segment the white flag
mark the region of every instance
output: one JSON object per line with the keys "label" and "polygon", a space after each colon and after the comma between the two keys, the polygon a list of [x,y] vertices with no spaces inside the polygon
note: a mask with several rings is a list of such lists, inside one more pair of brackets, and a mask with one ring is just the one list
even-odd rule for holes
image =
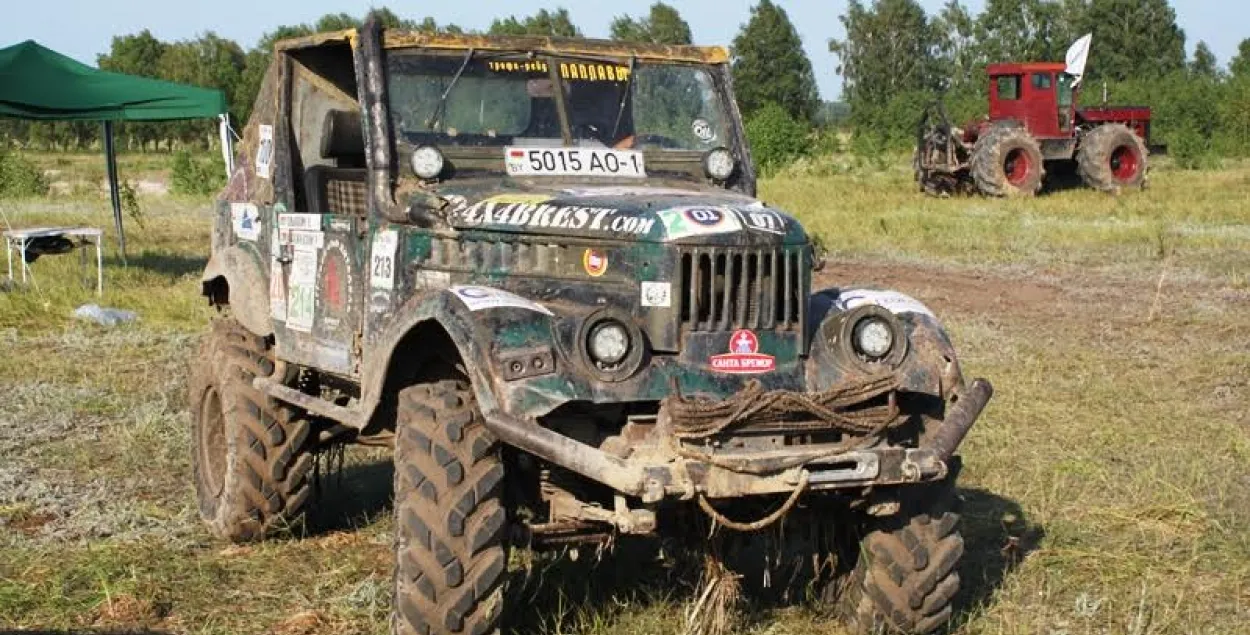
{"label": "white flag", "polygon": [[1092,38],[1092,32],[1085,35],[1072,44],[1066,55],[1066,72],[1075,78],[1073,85],[1075,86],[1079,84],[1085,72],[1090,47]]}

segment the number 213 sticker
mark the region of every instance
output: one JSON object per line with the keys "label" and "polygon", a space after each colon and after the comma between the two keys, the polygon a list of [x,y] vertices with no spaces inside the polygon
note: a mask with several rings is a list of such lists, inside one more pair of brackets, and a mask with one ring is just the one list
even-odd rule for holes
{"label": "number 213 sticker", "polygon": [[395,267],[395,261],[398,242],[397,232],[393,230],[383,230],[376,234],[373,241],[370,260],[370,284],[371,288],[394,289]]}

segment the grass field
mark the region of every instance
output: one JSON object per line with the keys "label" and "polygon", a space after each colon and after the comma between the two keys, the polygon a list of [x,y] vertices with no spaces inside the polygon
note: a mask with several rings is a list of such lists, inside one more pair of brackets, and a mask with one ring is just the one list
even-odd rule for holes
{"label": "grass field", "polygon": [[[825,284],[875,280],[914,294],[935,309],[951,330],[967,373],[992,379],[998,393],[964,445],[963,495],[967,548],[960,616],[951,629],[960,634],[1250,634],[1250,215],[1250,164],[1201,173],[1157,169],[1148,191],[1114,198],[1082,190],[1059,191],[1034,200],[926,199],[916,193],[903,168],[823,177],[784,175],[761,184],[763,199],[799,214],[830,252]],[[95,298],[78,284],[77,259],[52,257],[34,264],[38,287],[0,293],[0,630],[255,634],[385,633],[389,607],[390,475],[385,453],[351,452],[341,478],[328,477],[311,524],[296,536],[241,548],[212,541],[196,521],[189,478],[187,418],[182,409],[186,361],[211,314],[197,295],[197,277],[208,249],[208,201],[144,196],[145,227],[132,227],[130,266],[108,261],[104,305],[138,311],[140,322],[110,329],[71,320],[72,309]],[[540,561],[515,581],[519,632],[633,635],[680,632],[693,573],[661,562],[640,561],[626,545],[617,553]],[[53,223],[110,226],[105,200],[81,195],[0,204],[8,223],[19,226]],[[756,607],[741,619],[740,632],[778,635],[843,632],[812,609]]]}

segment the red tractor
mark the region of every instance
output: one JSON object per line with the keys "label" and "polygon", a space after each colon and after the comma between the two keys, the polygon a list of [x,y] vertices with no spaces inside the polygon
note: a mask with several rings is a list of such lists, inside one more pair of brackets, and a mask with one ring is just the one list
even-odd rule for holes
{"label": "red tractor", "polygon": [[1081,108],[1075,105],[1089,39],[1084,37],[1072,50],[1084,45],[1083,50],[1069,53],[1069,63],[1006,63],[989,65],[989,116],[962,129],[951,126],[940,102],[927,109],[919,127],[917,148],[914,164],[917,180],[923,192],[938,195],[976,191],[989,196],[1031,196],[1040,190],[1047,168],[1073,167],[1088,186],[1111,193],[1144,186],[1147,172],[1151,112],[1148,107],[1120,107],[1108,106]]}

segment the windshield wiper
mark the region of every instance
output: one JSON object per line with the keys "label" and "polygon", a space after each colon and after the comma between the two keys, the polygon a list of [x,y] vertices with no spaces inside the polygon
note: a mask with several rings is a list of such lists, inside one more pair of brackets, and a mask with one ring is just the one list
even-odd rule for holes
{"label": "windshield wiper", "polygon": [[629,99],[635,74],[636,66],[636,57],[631,55],[629,63],[629,75],[618,107],[618,111],[610,139],[615,142],[623,116],[624,110],[628,99]]}
{"label": "windshield wiper", "polygon": [[442,116],[448,96],[459,80],[467,68],[475,53],[475,49],[471,48],[467,50],[460,66],[441,96],[430,118],[427,126],[427,130],[431,131],[435,130],[436,126]]}

